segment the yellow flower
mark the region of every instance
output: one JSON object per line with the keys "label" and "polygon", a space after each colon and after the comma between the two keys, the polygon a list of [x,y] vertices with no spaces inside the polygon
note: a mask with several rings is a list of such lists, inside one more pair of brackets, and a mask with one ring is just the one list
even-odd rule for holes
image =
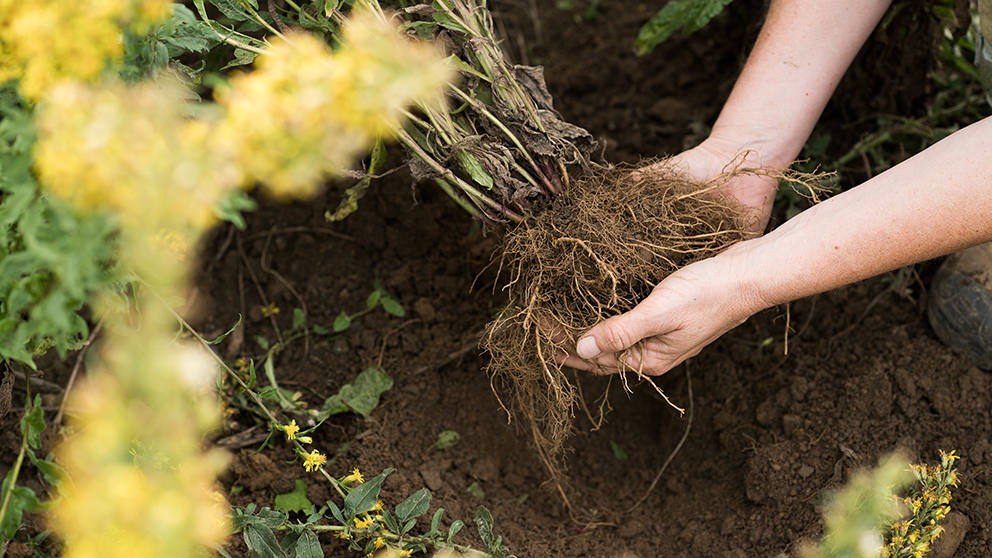
{"label": "yellow flower", "polygon": [[349,540],[351,539],[351,535],[345,532],[341,531],[335,531],[334,535],[335,537],[340,539]]}
{"label": "yellow flower", "polygon": [[384,507],[384,503],[380,500],[377,500],[374,509],[376,511],[383,511]]}
{"label": "yellow flower", "polygon": [[36,0],[29,2],[14,0],[1,0],[0,5],[0,83],[9,79],[20,79],[20,91],[26,98],[37,101],[56,83],[67,80],[95,83],[109,64],[119,62],[123,53],[122,29],[130,23],[137,32],[170,13],[169,4],[166,0]]}
{"label": "yellow flower", "polygon": [[288,440],[292,440],[296,439],[296,434],[299,430],[299,426],[296,423],[294,418],[290,424],[283,427],[283,429],[287,436]]}
{"label": "yellow flower", "polygon": [[249,371],[249,364],[248,360],[243,357],[239,357],[233,364],[235,369],[238,374],[243,374]]}
{"label": "yellow flower", "polygon": [[385,540],[381,537],[377,537],[374,542],[374,549],[379,549],[385,546]]}
{"label": "yellow flower", "polygon": [[299,442],[307,444],[312,443],[312,438],[309,436],[297,436],[296,438]]}
{"label": "yellow flower", "polygon": [[278,306],[275,305],[275,303],[270,303],[266,306],[262,306],[260,307],[262,315],[265,317],[269,317],[273,315],[279,314],[280,310]]}
{"label": "yellow flower", "polygon": [[343,478],[341,482],[344,483],[355,482],[356,480],[358,484],[364,483],[364,480],[362,474],[356,466],[351,472],[351,474]]}
{"label": "yellow flower", "polygon": [[359,529],[367,529],[373,524],[373,520],[366,515],[364,518],[357,518],[359,517],[354,518],[355,527]]}
{"label": "yellow flower", "polygon": [[266,54],[257,58],[253,72],[233,76],[228,90],[214,92],[218,102],[229,111],[215,140],[230,146],[252,181],[261,183],[278,198],[299,198],[313,195],[328,174],[336,174],[350,167],[356,158],[367,150],[376,136],[399,128],[405,107],[418,98],[436,96],[450,75],[433,49],[404,38],[392,27],[371,17],[354,17],[344,30],[343,46],[332,54],[323,42],[310,35],[290,35],[286,41],[276,41]]}
{"label": "yellow flower", "polygon": [[311,453],[305,456],[304,467],[306,471],[311,472],[322,466],[326,461],[326,456],[320,454],[318,450],[314,449]]}

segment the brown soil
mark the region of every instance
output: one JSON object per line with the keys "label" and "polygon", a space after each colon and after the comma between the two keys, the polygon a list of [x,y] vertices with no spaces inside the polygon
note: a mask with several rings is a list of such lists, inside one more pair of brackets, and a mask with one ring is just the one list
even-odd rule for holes
{"label": "brown soil", "polygon": [[[677,405],[694,410],[682,418],[650,389],[611,390],[607,422],[594,432],[584,413],[575,419],[576,433],[568,442],[568,496],[576,516],[573,520],[529,442],[529,432],[508,420],[492,391],[476,342],[493,308],[505,302],[493,287],[493,271],[484,272],[498,235],[483,236],[457,206],[431,185],[411,189],[408,175],[398,173],[375,183],[357,213],[340,223],[325,223],[323,213],[336,207],[343,185],[306,204],[264,207],[248,217],[249,231],[219,230],[207,249],[199,285],[199,329],[208,336],[222,333],[244,313],[243,336],[233,336],[219,348],[227,359],[260,354],[255,335],[274,337],[271,324],[257,311],[262,301],[238,251],[240,245],[267,298],[284,310],[275,317],[288,330],[292,307],[302,306],[292,291],[259,264],[265,249],[267,267],[279,273],[306,304],[309,324],[329,324],[340,312],[361,310],[376,278],[408,309],[407,322],[378,310],[356,319],[346,337],[332,341],[316,335],[293,344],[277,361],[278,380],[315,407],[367,367],[379,362],[396,383],[368,418],[335,417],[316,433],[314,446],[337,456],[330,468],[341,475],[357,465],[368,477],[389,466],[398,469],[384,484],[383,499],[391,507],[424,486],[434,491],[431,511],[443,506],[447,520],[471,518],[480,503],[492,510],[496,530],[520,557],[749,557],[793,553],[800,541],[821,535],[820,506],[826,490],[840,486],[856,467],[874,465],[881,456],[901,447],[915,460],[936,462],[938,449],[959,451],[961,482],[951,505],[971,521],[955,557],[984,557],[992,553],[992,377],[939,344],[928,325],[920,304],[932,264],[917,267],[923,283],[875,279],[791,304],[788,355],[784,354],[785,307],[762,312],[656,383]],[[637,29],[656,7],[627,0],[603,1],[593,23],[575,23],[572,14],[544,1],[537,8],[541,42],[526,50],[530,63],[543,62],[557,107],[568,120],[605,139],[607,159],[619,161],[676,152],[701,137],[718,112],[755,30],[761,1],[738,0],[729,13],[696,36],[674,38],[647,58],[635,58],[630,45]],[[275,494],[291,491],[295,479],[304,478],[313,503],[331,499],[331,489],[315,474],[306,474],[283,444],[251,457],[259,441],[236,450],[225,484],[243,487],[232,503],[271,505]],[[16,410],[0,422],[0,476],[11,466],[19,445]],[[625,513],[643,494],[688,427],[692,431],[653,492],[633,513]],[[536,20],[511,12],[504,21],[510,33],[534,40]],[[840,131],[845,111],[851,120],[863,116],[840,99],[820,126]],[[591,408],[607,380],[580,373],[583,391]],[[45,380],[64,385],[73,361],[48,365]],[[459,431],[460,443],[443,451],[431,447],[442,430]],[[328,557],[352,555],[328,536],[322,540]],[[243,412],[225,436],[247,429],[253,421]],[[8,549],[9,557],[33,555],[17,542]],[[36,535],[44,526],[33,515],[25,531]],[[233,537],[232,556],[247,555],[239,537]],[[485,492],[484,500],[466,491],[474,483]],[[610,444],[623,448],[629,458],[616,458]],[[462,542],[479,544],[468,528]],[[38,484],[29,466],[25,482]],[[24,401],[15,388],[15,406]],[[577,1],[575,15],[587,6]]]}

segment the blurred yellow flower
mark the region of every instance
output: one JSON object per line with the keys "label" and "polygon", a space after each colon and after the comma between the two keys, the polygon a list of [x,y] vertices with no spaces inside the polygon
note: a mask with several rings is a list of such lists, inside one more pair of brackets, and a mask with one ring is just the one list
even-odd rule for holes
{"label": "blurred yellow flower", "polygon": [[165,0],[36,0],[28,2],[18,0],[0,0],[0,83],[9,79],[20,79],[20,90],[26,98],[37,101],[56,83],[68,79],[94,83],[111,64],[118,62],[123,52],[121,37],[123,26],[133,24],[141,30],[171,12],[171,3]]}
{"label": "blurred yellow flower", "polygon": [[164,243],[166,248],[160,253],[167,259],[184,244],[187,231],[200,232],[216,220],[213,209],[225,195],[241,183],[240,174],[209,149],[209,123],[186,120],[177,84],[151,84],[141,87],[123,87],[95,88],[68,83],[53,88],[45,97],[37,118],[39,134],[35,155],[38,174],[44,187],[53,194],[70,202],[79,211],[101,210],[119,213],[124,230],[151,239],[148,249]]}
{"label": "blurred yellow flower", "polygon": [[256,59],[254,71],[232,77],[229,89],[217,91],[215,97],[229,112],[217,134],[216,142],[237,147],[238,162],[250,178],[263,184],[278,198],[307,197],[315,191],[327,175],[338,173],[350,166],[355,158],[366,151],[377,135],[388,134],[400,125],[404,108],[419,98],[435,97],[450,74],[433,48],[401,37],[394,28],[373,18],[358,16],[345,27],[343,46],[333,54],[313,35],[289,35],[287,41],[279,41]]}

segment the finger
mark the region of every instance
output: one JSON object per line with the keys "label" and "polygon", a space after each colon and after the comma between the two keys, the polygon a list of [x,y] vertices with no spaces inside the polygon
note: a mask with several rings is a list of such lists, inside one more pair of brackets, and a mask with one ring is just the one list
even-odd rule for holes
{"label": "finger", "polygon": [[626,350],[642,339],[660,333],[657,321],[652,318],[652,312],[642,303],[629,312],[609,319],[597,325],[579,339],[576,345],[576,353],[581,357],[588,360],[595,360],[612,353],[616,353]]}

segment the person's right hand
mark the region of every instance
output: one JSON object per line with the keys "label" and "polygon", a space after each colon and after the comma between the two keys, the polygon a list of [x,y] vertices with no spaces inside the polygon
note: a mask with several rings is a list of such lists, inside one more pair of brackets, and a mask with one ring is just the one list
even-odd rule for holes
{"label": "person's right hand", "polygon": [[[706,183],[718,176],[732,170],[737,165],[744,169],[750,168],[761,169],[762,163],[758,153],[749,152],[738,143],[712,136],[698,146],[657,164],[639,169],[635,173],[647,173],[659,171],[663,168],[673,166],[684,171],[701,184]],[[729,180],[721,189],[723,193],[731,195],[743,206],[753,214],[748,224],[748,232],[756,236],[761,234],[767,225],[779,180],[762,174],[744,173]]]}

